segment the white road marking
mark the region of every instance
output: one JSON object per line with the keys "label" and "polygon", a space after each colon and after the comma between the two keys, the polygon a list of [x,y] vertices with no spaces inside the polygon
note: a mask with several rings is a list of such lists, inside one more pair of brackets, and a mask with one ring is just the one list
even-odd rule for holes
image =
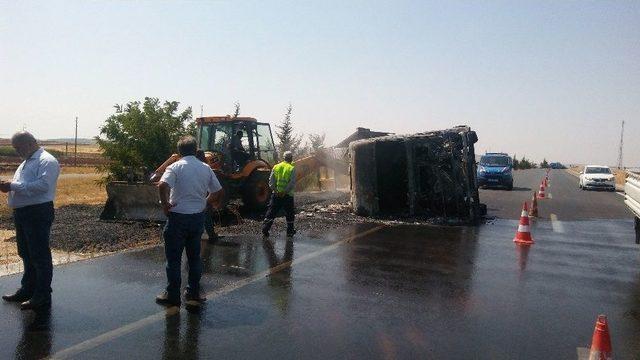
{"label": "white road marking", "polygon": [[[171,307],[157,313],[94,337],[57,352],[49,357],[49,359],[66,359],[74,357],[82,353],[141,329],[165,318],[174,315],[181,310],[177,307]],[[206,294],[207,299],[214,299],[261,280],[270,275],[278,272],[288,267],[305,262],[335,249],[344,244],[375,232],[386,226],[380,224],[379,226],[346,238],[316,251],[302,256],[291,261],[283,263],[252,276],[230,284],[219,289],[210,292]]]}
{"label": "white road marking", "polygon": [[565,233],[565,230],[563,225],[562,222],[559,221],[557,215],[552,213],[551,215],[550,213],[551,224],[554,232],[561,233]]}
{"label": "white road marking", "polygon": [[551,193],[547,193],[546,196],[548,199],[552,199],[553,198]]}

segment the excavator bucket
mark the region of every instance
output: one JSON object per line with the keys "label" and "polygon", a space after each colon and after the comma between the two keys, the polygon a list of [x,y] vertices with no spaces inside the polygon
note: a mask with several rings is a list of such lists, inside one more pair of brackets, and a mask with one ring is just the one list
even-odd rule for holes
{"label": "excavator bucket", "polygon": [[104,208],[100,216],[101,220],[130,220],[153,221],[164,221],[166,219],[159,202],[158,188],[155,184],[143,183],[130,183],[118,181],[107,183],[106,189],[108,198]]}

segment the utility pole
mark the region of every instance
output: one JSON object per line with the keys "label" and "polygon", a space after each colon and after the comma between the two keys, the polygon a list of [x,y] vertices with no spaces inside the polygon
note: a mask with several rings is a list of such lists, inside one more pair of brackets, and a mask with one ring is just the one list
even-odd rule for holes
{"label": "utility pole", "polygon": [[622,122],[620,140],[619,147],[618,162],[617,167],[618,165],[618,169],[623,169],[623,157],[624,133],[624,129],[625,121],[623,120]]}
{"label": "utility pole", "polygon": [[78,128],[78,118],[76,115],[75,120],[75,131],[74,150],[74,166],[77,166],[77,142],[78,134],[77,136]]}

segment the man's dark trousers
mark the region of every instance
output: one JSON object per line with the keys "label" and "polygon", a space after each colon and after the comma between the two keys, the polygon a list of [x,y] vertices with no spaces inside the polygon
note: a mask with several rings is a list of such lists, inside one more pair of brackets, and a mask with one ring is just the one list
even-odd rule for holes
{"label": "man's dark trousers", "polygon": [[272,225],[275,218],[280,210],[284,208],[287,224],[287,233],[292,233],[294,229],[294,221],[295,217],[294,208],[294,197],[288,194],[280,196],[274,193],[271,198],[265,218],[263,225],[263,231],[269,231]]}
{"label": "man's dark trousers", "polygon": [[187,292],[195,296],[199,296],[199,283],[201,278],[202,266],[200,255],[201,249],[201,239],[203,231],[205,213],[187,214],[182,214],[170,212],[164,230],[163,235],[165,246],[165,253],[167,261],[166,270],[168,285],[166,289],[169,297],[173,301],[179,301],[180,297],[181,277],[181,261],[183,249],[186,249],[189,272]]}
{"label": "man's dark trousers", "polygon": [[53,201],[40,204],[27,206],[13,210],[18,252],[23,261],[24,271],[21,283],[21,291],[35,302],[44,301],[50,301],[51,293],[52,272],[53,268],[50,246],[49,247],[50,231],[54,218],[54,212]]}

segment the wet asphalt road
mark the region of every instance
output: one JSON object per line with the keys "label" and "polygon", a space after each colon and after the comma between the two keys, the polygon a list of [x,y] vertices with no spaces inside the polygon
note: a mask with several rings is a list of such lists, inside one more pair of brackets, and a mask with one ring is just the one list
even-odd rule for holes
{"label": "wet asphalt road", "polygon": [[[552,173],[551,199],[544,203],[546,212],[556,214],[557,221],[537,220],[531,226],[536,243],[530,247],[515,246],[512,240],[517,223],[505,204],[514,203],[519,214],[521,192],[482,191],[482,199],[497,218],[477,228],[450,227],[355,225],[328,233],[306,233],[289,242],[281,235],[268,242],[252,237],[235,237],[226,239],[238,246],[211,246],[204,249],[205,274],[202,284],[210,299],[199,313],[163,309],[152,302],[164,283],[162,248],[140,250],[57,267],[54,276],[54,304],[49,317],[49,330],[33,332],[24,329],[35,317],[8,304],[0,304],[0,358],[72,357],[86,359],[171,359],[175,358],[304,359],[346,358],[351,359],[576,359],[576,348],[589,345],[597,314],[608,314],[615,359],[640,359],[640,249],[634,244],[633,223],[623,210],[621,196],[611,193],[591,193],[586,196],[604,196],[613,201],[597,199],[605,220],[593,216],[598,213],[585,204],[593,200],[573,199],[575,206],[560,204],[562,189],[569,189],[573,178]],[[11,291],[19,281],[18,276],[0,277],[0,291]],[[516,187],[521,177],[534,179],[540,175],[534,171],[517,174]],[[610,217],[620,211],[620,218]]]}
{"label": "wet asphalt road", "polygon": [[[570,174],[565,170],[551,170],[549,177],[549,188],[545,190],[552,198],[538,201],[539,209],[539,218],[549,220],[552,213],[561,220],[615,219],[633,219],[632,215],[622,203],[623,197],[620,193],[605,191],[583,191],[578,188],[578,178]],[[498,189],[480,189],[480,201],[487,204],[489,215],[505,219],[519,219],[523,201],[531,202],[533,192],[538,190],[545,173],[545,169],[514,171],[514,189],[510,192]]]}

